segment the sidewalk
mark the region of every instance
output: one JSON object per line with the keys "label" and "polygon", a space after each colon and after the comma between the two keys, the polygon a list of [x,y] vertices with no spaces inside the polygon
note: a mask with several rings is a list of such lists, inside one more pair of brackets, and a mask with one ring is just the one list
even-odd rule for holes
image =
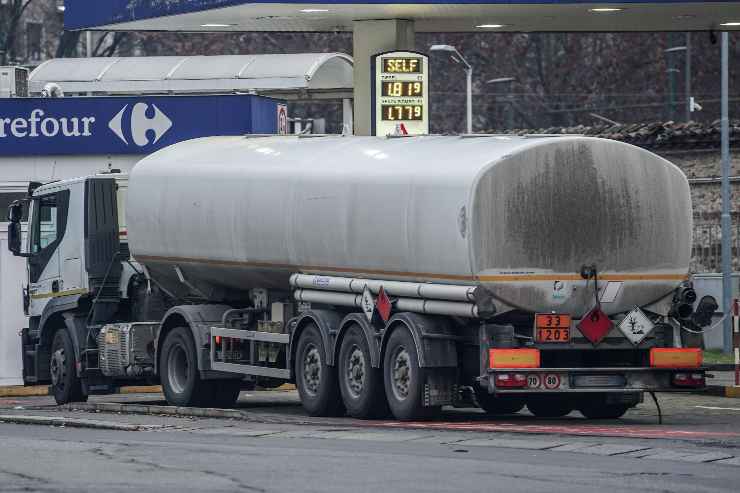
{"label": "sidewalk", "polygon": [[711,370],[707,373],[713,375],[713,378],[708,378],[707,383],[708,393],[727,397],[740,398],[740,387],[735,387],[735,375],[734,371],[717,371]]}

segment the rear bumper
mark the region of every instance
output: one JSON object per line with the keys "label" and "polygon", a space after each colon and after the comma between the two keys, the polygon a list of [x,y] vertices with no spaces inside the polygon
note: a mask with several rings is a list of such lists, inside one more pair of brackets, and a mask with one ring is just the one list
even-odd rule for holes
{"label": "rear bumper", "polygon": [[[538,368],[516,369],[490,369],[480,382],[488,388],[489,393],[504,394],[559,393],[626,393],[659,391],[664,392],[692,392],[704,390],[706,385],[686,387],[673,385],[673,376],[677,373],[701,374],[704,379],[706,370],[699,368],[684,368],[659,369],[647,367],[648,368]],[[496,385],[496,374],[522,374],[527,376],[527,385],[519,388],[504,388]]]}

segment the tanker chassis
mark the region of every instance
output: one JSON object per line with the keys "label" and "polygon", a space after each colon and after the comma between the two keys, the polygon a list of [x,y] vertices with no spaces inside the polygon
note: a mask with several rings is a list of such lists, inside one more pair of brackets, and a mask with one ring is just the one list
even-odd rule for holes
{"label": "tanker chassis", "polygon": [[[514,413],[526,406],[536,416],[557,417],[577,409],[588,418],[618,418],[650,391],[692,391],[705,385],[698,334],[718,307],[710,296],[697,301],[688,276],[692,214],[687,180],[679,169],[658,156],[623,143],[582,137],[248,137],[197,138],[166,148],[140,161],[129,176],[114,172],[29,187],[28,198],[9,207],[9,245],[13,254],[27,258],[28,278],[23,301],[30,325],[21,330],[25,383],[50,382],[57,403],[79,401],[133,381],[160,382],[168,403],[178,406],[231,406],[245,386],[295,383],[306,411],[312,415],[391,416],[404,420],[433,417],[443,405],[478,406],[490,414]],[[20,221],[29,206],[29,235],[23,246]]]}

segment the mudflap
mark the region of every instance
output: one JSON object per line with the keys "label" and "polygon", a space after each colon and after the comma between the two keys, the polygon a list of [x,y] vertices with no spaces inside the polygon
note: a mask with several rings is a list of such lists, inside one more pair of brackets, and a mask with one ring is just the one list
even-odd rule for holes
{"label": "mudflap", "polygon": [[456,368],[435,368],[433,369],[427,369],[427,373],[424,386],[424,407],[430,407],[452,405],[456,398],[458,387],[456,383]]}

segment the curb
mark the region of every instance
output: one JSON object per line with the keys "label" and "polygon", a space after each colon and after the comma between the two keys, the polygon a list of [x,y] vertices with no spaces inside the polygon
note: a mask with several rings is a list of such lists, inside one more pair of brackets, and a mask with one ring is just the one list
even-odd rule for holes
{"label": "curb", "polygon": [[247,418],[247,414],[235,409],[204,408],[184,407],[152,405],[126,404],[124,403],[74,403],[61,406],[63,410],[72,411],[105,412],[128,414],[163,415],[185,417],[203,417],[235,419],[243,419]]}
{"label": "curb", "polygon": [[49,386],[2,386],[0,389],[0,397],[17,397],[40,396],[45,396],[50,395],[50,390]]}
{"label": "curb", "polygon": [[[0,386],[0,398],[11,397],[20,397],[43,396],[52,395],[50,386]],[[162,387],[158,385],[153,386],[127,386],[118,388],[116,392],[112,392],[112,394],[162,393]],[[294,384],[287,383],[270,390],[275,391],[292,391],[297,389]]]}
{"label": "curb", "polygon": [[150,425],[128,424],[84,419],[61,417],[38,416],[16,415],[0,415],[0,422],[7,423],[33,425],[42,425],[66,427],[110,430],[123,431],[149,431],[164,428],[159,425]]}

